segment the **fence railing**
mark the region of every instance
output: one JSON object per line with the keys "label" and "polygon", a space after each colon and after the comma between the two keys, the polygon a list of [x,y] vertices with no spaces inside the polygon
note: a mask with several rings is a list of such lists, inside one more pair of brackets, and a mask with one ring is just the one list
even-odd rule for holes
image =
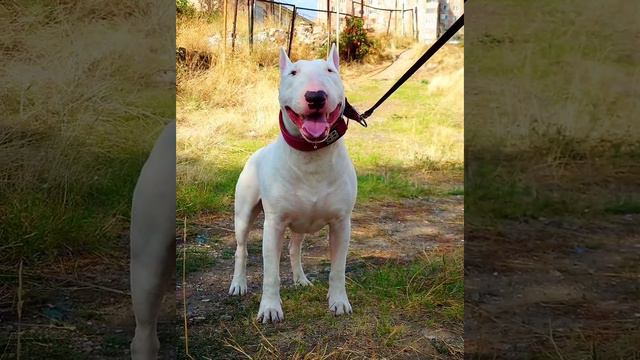
{"label": "fence railing", "polygon": [[[363,18],[364,8],[370,9],[388,14],[388,18],[386,30],[387,36],[390,32],[392,17],[394,13],[400,13],[402,18],[402,35],[405,36],[405,12],[411,12],[411,24],[412,38],[418,39],[418,29],[417,8],[404,9],[382,8],[364,4],[364,1],[348,0],[341,1],[351,1],[351,14],[347,11],[343,12],[338,9],[317,9],[305,7],[301,7],[294,4],[273,0],[247,0],[248,41],[251,52],[253,50],[254,38],[256,3],[259,2],[278,6],[279,10],[279,21],[282,26],[282,9],[285,9],[291,13],[291,19],[288,25],[287,38],[287,52],[290,57],[295,33],[295,22],[301,11],[321,13],[327,14],[327,34],[329,42],[331,42],[332,24],[331,18],[335,15],[338,21],[341,16],[350,17]],[[240,0],[235,0],[233,15],[233,21],[231,38],[232,54],[235,48],[237,33],[237,23],[238,9]],[[225,35],[223,38],[226,46],[227,20],[227,8],[225,0],[224,13],[224,29]],[[340,30],[338,24],[336,24],[336,39],[339,38]],[[356,5],[360,6],[360,15],[355,14]],[[272,15],[276,7],[271,7]],[[327,6],[331,5],[327,0]]]}

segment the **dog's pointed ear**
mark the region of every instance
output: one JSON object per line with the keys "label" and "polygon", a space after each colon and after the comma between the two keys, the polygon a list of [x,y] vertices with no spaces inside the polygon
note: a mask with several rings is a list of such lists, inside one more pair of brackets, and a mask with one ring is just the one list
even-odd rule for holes
{"label": "dog's pointed ear", "polygon": [[284,73],[288,67],[290,67],[292,64],[289,58],[284,49],[281,46],[280,50],[279,65],[281,74],[282,73]]}
{"label": "dog's pointed ear", "polygon": [[332,63],[339,72],[339,66],[339,56],[335,43],[332,43],[331,49],[328,56],[327,62]]}

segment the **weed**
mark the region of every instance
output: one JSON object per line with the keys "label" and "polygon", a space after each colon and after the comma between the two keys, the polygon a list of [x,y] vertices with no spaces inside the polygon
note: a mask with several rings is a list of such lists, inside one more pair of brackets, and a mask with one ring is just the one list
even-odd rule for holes
{"label": "weed", "polygon": [[[187,274],[208,269],[214,265],[215,261],[210,251],[206,248],[188,246],[186,249],[186,257],[187,257],[184,270]],[[184,249],[181,248],[176,251],[176,273],[178,277],[182,277],[183,267],[183,261],[185,253]]]}

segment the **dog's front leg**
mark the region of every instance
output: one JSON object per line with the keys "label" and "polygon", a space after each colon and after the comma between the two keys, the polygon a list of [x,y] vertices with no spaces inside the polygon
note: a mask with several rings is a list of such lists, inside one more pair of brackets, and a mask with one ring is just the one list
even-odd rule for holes
{"label": "dog's front leg", "polygon": [[279,267],[284,235],[285,225],[272,216],[265,214],[264,230],[263,235],[263,263],[264,267],[263,282],[263,291],[257,320],[263,323],[274,322],[278,322],[284,320],[280,295],[280,282]]}
{"label": "dog's front leg", "polygon": [[350,216],[349,216],[330,224],[329,238],[330,246],[331,269],[329,277],[329,288],[328,297],[329,309],[336,315],[340,315],[353,312],[346,293],[345,274],[346,260],[350,238],[351,227]]}

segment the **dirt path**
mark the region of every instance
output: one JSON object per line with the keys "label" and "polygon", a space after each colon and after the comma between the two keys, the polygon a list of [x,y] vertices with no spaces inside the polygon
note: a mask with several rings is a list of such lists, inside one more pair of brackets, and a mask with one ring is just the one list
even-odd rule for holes
{"label": "dirt path", "polygon": [[400,53],[396,59],[388,66],[383,68],[382,70],[371,73],[368,77],[375,80],[396,80],[408,69],[412,66],[417,59],[422,54],[423,46],[415,45],[410,48]]}

